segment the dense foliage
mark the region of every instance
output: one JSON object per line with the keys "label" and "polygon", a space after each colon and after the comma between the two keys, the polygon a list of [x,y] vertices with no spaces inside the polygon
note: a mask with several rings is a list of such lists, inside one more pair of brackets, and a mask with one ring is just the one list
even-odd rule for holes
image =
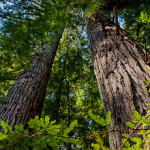
{"label": "dense foliage", "polygon": [[[86,32],[85,21],[86,17],[100,10],[103,18],[108,21],[113,21],[113,10],[110,6],[118,3],[118,1],[104,0],[74,0],[70,1],[64,0],[36,0],[17,0],[0,0],[0,16],[1,20],[0,25],[0,92],[0,101],[4,98],[9,90],[24,69],[25,71],[29,66],[29,62],[34,52],[45,42],[50,43],[55,33],[59,27],[65,24],[65,30],[58,49],[56,57],[54,62],[50,79],[47,89],[42,116],[42,118],[37,117],[29,121],[29,129],[24,129],[23,125],[16,125],[14,130],[2,121],[1,124],[4,129],[4,133],[0,133],[0,147],[6,147],[9,149],[55,149],[61,148],[66,149],[88,149],[92,148],[96,150],[101,149],[109,149],[108,138],[106,134],[92,138],[68,138],[71,137],[87,137],[92,134],[95,135],[101,131],[111,130],[109,126],[110,112],[105,120],[102,104],[93,70],[93,66],[91,58],[91,54]],[[124,3],[124,6],[121,5],[119,11],[119,24],[133,37],[148,49],[150,49],[150,11],[148,6],[149,0],[145,1],[141,0],[136,4],[130,0],[129,0],[127,5],[124,0],[120,1]],[[144,144],[147,144],[149,137],[149,131],[141,130],[138,134],[144,134],[145,139],[143,141],[139,138],[130,138],[133,142],[138,141],[130,148],[129,141],[126,144],[127,149],[142,149]],[[130,128],[135,128],[134,122],[141,122],[140,126],[149,126],[150,124],[148,119],[140,116],[136,111],[133,123],[127,123]],[[124,137],[128,137],[128,133],[124,133]]]}

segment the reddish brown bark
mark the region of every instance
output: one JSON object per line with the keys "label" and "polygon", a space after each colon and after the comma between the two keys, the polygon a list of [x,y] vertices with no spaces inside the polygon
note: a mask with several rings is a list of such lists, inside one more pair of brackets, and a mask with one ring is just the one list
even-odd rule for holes
{"label": "reddish brown bark", "polygon": [[[113,129],[119,129],[125,127],[127,121],[131,120],[134,111],[137,110],[140,114],[145,115],[148,108],[146,104],[150,102],[150,98],[149,94],[145,85],[145,81],[150,79],[150,75],[148,72],[148,68],[149,68],[146,64],[144,60],[144,48],[134,40],[124,31],[120,28],[120,34],[118,37],[116,34],[116,29],[114,24],[108,23],[104,23],[96,13],[88,18],[87,23],[87,29],[88,35],[90,42],[93,60],[94,62],[94,69],[97,80],[98,85],[102,99],[105,113],[108,111],[112,111],[112,116],[110,124]],[[110,149],[116,150],[121,144],[122,137],[120,131],[109,134]],[[105,30],[103,30],[103,23],[105,27]]]}
{"label": "reddish brown bark", "polygon": [[[63,30],[55,38],[55,39],[52,44],[44,44],[37,52],[33,57],[30,63],[32,67],[28,70],[22,73],[22,75],[18,78],[16,82],[8,93],[8,94],[1,103],[0,106],[0,121],[2,120],[9,124],[12,128],[14,125],[22,123],[25,127],[26,126],[29,119],[35,117],[35,115],[40,115],[42,110],[43,105],[43,101],[45,97],[46,91],[46,89],[52,66],[53,62],[59,42],[62,35]],[[0,128],[0,131],[2,131],[2,128]]]}

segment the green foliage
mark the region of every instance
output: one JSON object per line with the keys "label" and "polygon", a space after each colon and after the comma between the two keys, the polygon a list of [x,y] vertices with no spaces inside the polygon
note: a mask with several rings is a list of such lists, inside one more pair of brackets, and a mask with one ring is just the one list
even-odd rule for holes
{"label": "green foliage", "polygon": [[132,122],[127,122],[127,126],[131,128],[135,128],[135,124],[131,123]]}
{"label": "green foliage", "polygon": [[147,12],[143,11],[142,11],[140,16],[140,20],[141,19],[143,23],[150,23],[150,16]]}
{"label": "green foliage", "polygon": [[[106,127],[107,125],[107,130],[110,124],[111,114],[111,113],[109,110],[107,113],[106,119],[103,118],[97,115],[92,114],[91,110],[90,112],[89,110],[89,115],[93,121],[94,121],[99,124],[99,125],[103,127],[103,126]],[[105,139],[106,137],[107,139],[107,135],[104,134],[103,136],[97,136],[96,135],[95,142],[90,145],[95,149],[93,150],[97,150],[100,149],[105,150],[109,150],[109,148],[105,145],[108,145],[104,142],[106,142]],[[96,134],[95,135],[99,133],[95,132],[92,134]],[[103,131],[105,131],[104,129]]]}
{"label": "green foliage", "polygon": [[[77,136],[87,136],[94,132],[100,130],[98,129],[102,130],[106,127],[102,127],[97,123],[92,120],[88,113],[89,109],[94,114],[100,117],[104,117],[103,108],[99,94],[98,88],[96,82],[95,76],[93,70],[93,66],[91,58],[91,54],[88,43],[87,38],[86,31],[84,26],[72,27],[74,26],[67,25],[68,27],[63,34],[57,53],[53,66],[52,71],[51,77],[48,85],[46,98],[45,99],[45,103],[43,111],[43,116],[49,114],[51,118],[57,121],[61,126],[61,135],[64,135],[64,128],[70,127],[70,122],[77,120],[79,126],[70,132],[70,136],[76,135]],[[82,147],[87,150],[92,141],[84,140],[84,142],[77,147]],[[108,143],[108,139],[105,137],[105,144]],[[69,82],[69,87],[68,85]]]}
{"label": "green foliage", "polygon": [[[64,9],[67,4],[67,0],[63,1],[59,0],[55,1],[47,1],[47,4],[43,1],[29,1],[21,2],[12,0],[10,3],[4,2],[0,9],[3,13],[0,13],[1,20],[1,24],[0,29],[1,29],[0,36],[0,74],[0,85],[1,83],[0,91],[1,97],[0,101],[6,95],[8,91],[14,83],[17,77],[21,74],[23,70],[27,70],[29,67],[29,63],[31,58],[33,54],[45,41],[52,42],[55,37],[55,35],[62,27],[70,17],[66,17],[71,14],[72,7],[70,6],[69,12]],[[8,10],[12,10],[10,15],[5,16],[4,14],[9,14]]]}
{"label": "green foliage", "polygon": [[[129,138],[129,139],[125,144],[125,148],[124,146],[123,150],[144,150],[148,149],[148,148],[150,144],[149,142],[150,138],[149,140],[150,134],[150,130],[148,130],[149,125],[150,127],[150,123],[149,116],[150,118],[149,112],[150,111],[148,111],[146,116],[142,116],[136,111],[135,111],[133,116],[133,120],[131,122],[127,122],[127,125],[130,129],[131,127],[131,131],[129,130],[131,133],[133,128],[134,132],[134,134],[130,136],[129,137],[129,133],[124,133],[122,134],[124,138],[122,140],[123,143],[125,141],[128,136]],[[135,137],[135,135],[137,136],[139,137]]]}
{"label": "green foliage", "polygon": [[145,85],[148,89],[149,94],[150,92],[150,81],[146,80],[148,81],[145,81]]}
{"label": "green foliage", "polygon": [[150,81],[146,80],[148,81],[145,81],[145,86],[148,87],[150,83]]}
{"label": "green foliage", "polygon": [[[104,6],[108,3],[104,0],[91,0],[89,3],[85,12],[87,17],[89,17],[91,14],[96,13],[99,11],[100,6]],[[101,11],[101,13],[102,13],[102,12]]]}
{"label": "green foliage", "polygon": [[[73,149],[88,149],[90,144],[95,149],[108,149],[108,136],[96,137],[95,141],[85,140],[80,141],[54,136],[52,134],[67,136],[86,136],[92,134],[90,133],[96,134],[101,131],[105,131],[109,125],[111,114],[109,111],[105,120],[104,115],[102,104],[93,70],[92,60],[84,23],[85,17],[99,11],[100,6],[107,6],[107,2],[111,2],[111,0],[72,0],[65,12],[65,8],[68,0],[50,0],[42,1],[38,0],[34,1],[30,0],[11,1],[15,3],[8,3],[5,1],[0,1],[3,6],[0,10],[5,13],[0,13],[1,20],[0,45],[0,99],[3,99],[6,94],[22,71],[28,68],[28,63],[33,53],[47,40],[50,44],[54,37],[55,33],[59,32],[59,28],[67,22],[65,31],[61,40],[55,60],[48,87],[43,109],[42,118],[36,117],[28,122],[32,132],[24,129],[23,125],[16,125],[13,132],[12,128],[2,121],[1,124],[4,129],[4,133],[0,133],[1,148],[8,146],[8,149],[35,149],[57,149],[62,147],[65,149],[71,142]],[[137,40],[149,48],[149,27],[149,12],[145,2],[149,2],[148,1],[142,1],[142,5],[136,3],[125,8],[121,11],[119,11],[119,20],[121,16],[124,21],[124,28]],[[135,124],[139,121],[147,126],[149,125],[149,120],[142,117],[135,111],[133,122],[127,122],[128,128],[135,128]],[[130,140],[138,143],[131,147],[129,141],[126,144],[127,149],[137,148],[141,149],[139,144],[144,141],[137,138],[131,138]],[[107,18],[109,13],[112,14],[112,11],[108,12],[100,9],[100,13]],[[150,133],[147,131],[139,131],[138,134],[145,132]],[[149,81],[146,81],[146,86],[149,87]],[[128,134],[124,132],[124,137],[128,137]],[[145,136],[147,143],[149,137]],[[50,121],[51,118],[57,121]],[[78,121],[77,129],[75,127]]]}
{"label": "green foliage", "polygon": [[98,149],[105,150],[109,150],[109,148],[105,146],[103,140],[100,138],[96,138],[96,142],[98,143],[95,143],[97,144],[93,143],[91,145],[94,149],[95,150],[100,150]]}
{"label": "green foliage", "polygon": [[[63,142],[67,143],[71,142],[76,144],[78,142],[79,144],[79,141],[74,139],[66,139],[62,137],[61,136],[61,130],[60,125],[54,124],[57,122],[55,121],[50,121],[50,118],[47,116],[44,117],[46,118],[39,118],[37,115],[35,118],[30,120],[29,123],[29,129],[31,130],[29,133],[28,129],[25,130],[22,124],[18,125],[16,125],[14,131],[12,131],[12,128],[8,125],[5,122],[1,121],[1,126],[3,127],[4,131],[3,133],[0,133],[0,148],[6,148],[12,150],[20,150],[25,149],[27,150],[32,148],[34,150],[49,149],[50,147],[54,149],[54,150],[59,148],[62,147],[63,147]],[[75,121],[71,122],[70,126],[64,130],[65,136],[66,136],[74,129],[77,124],[77,123],[76,119]]]}
{"label": "green foliage", "polygon": [[111,116],[111,112],[109,110],[107,113],[106,119],[102,118],[101,116],[92,114],[91,110],[90,112],[89,110],[89,115],[92,119],[92,120],[96,122],[102,126],[108,126],[110,123]]}
{"label": "green foliage", "polygon": [[4,130],[4,134],[7,134],[8,132],[12,133],[12,128],[7,124],[3,121],[1,121],[1,125]]}
{"label": "green foliage", "polygon": [[121,15],[120,16],[124,22],[123,27],[133,38],[139,42],[149,50],[150,46],[149,43],[150,28],[150,24],[148,23],[149,17],[149,1],[142,1],[142,3],[135,3],[131,5],[130,4],[127,8],[120,11]]}
{"label": "green foliage", "polygon": [[74,122],[70,122],[72,123],[69,125],[69,128],[68,126],[64,132],[64,135],[66,135],[72,131],[70,130],[73,130],[77,124],[78,123],[77,120],[72,121]]}

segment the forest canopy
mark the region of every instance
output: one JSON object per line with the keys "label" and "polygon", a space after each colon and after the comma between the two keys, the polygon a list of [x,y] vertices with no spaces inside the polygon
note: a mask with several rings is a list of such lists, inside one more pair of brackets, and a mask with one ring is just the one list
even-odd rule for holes
{"label": "forest canopy", "polygon": [[[36,149],[53,149],[74,150],[100,149],[104,150],[118,148],[118,144],[112,144],[109,132],[114,132],[115,129],[122,133],[118,136],[122,142],[119,149],[146,149],[149,145],[149,130],[140,130],[139,134],[145,138],[135,137],[129,137],[130,133],[141,128],[150,126],[150,122],[148,118],[147,107],[145,103],[150,102],[147,97],[149,89],[149,74],[146,68],[149,61],[150,39],[150,0],[125,0],[0,0],[0,102],[0,119],[1,123],[0,142],[0,148],[11,149]],[[132,69],[139,74],[138,79],[142,90],[144,83],[147,93],[142,94],[148,99],[144,101],[139,89],[135,83],[137,76],[133,73],[128,72],[130,83],[124,83],[130,85],[126,88],[122,82],[127,81],[122,79],[120,84],[114,81],[111,69],[115,72],[114,62],[121,62],[121,67],[125,69],[127,63],[131,66],[133,57],[138,67]],[[128,99],[124,93],[121,93],[120,89],[129,90],[131,86],[133,101],[135,108],[131,116],[123,121],[119,118],[122,110],[129,111],[121,107],[116,97],[119,95],[119,99],[123,101]],[[129,53],[131,57],[126,55],[123,51],[120,57],[120,53],[116,52],[115,48],[121,47],[121,40],[127,45],[119,49],[132,49]],[[112,95],[112,101],[116,101],[110,106],[106,106],[104,99],[104,95]],[[109,83],[113,83],[111,86],[110,93],[104,94],[108,87]],[[118,88],[121,94],[113,95],[113,90]],[[113,118],[120,125],[112,127]],[[117,25],[118,20],[119,33],[116,35]],[[111,58],[106,60],[102,57],[105,55]],[[131,132],[126,130],[128,128],[134,129]],[[112,36],[115,42],[108,38]],[[124,40],[130,40],[128,45]],[[114,52],[110,57],[109,51]],[[97,64],[98,56],[101,57]],[[120,115],[116,114],[120,109]],[[123,65],[125,57],[126,63]],[[120,102],[123,106],[125,102]],[[135,48],[131,47],[135,44]],[[97,73],[104,73],[103,75]],[[107,74],[105,79],[105,72]],[[31,83],[35,85],[30,86]],[[115,76],[119,77],[124,75]]]}

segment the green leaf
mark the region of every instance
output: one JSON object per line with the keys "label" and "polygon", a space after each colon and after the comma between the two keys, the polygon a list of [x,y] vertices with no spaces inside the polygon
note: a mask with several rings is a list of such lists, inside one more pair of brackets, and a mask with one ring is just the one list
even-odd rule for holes
{"label": "green leaf", "polygon": [[75,121],[72,121],[69,127],[65,129],[64,134],[66,135],[72,131],[77,124],[78,123],[77,120],[73,120]]}
{"label": "green leaf", "polygon": [[0,134],[0,140],[4,140],[8,138],[8,135],[1,133]]}
{"label": "green leaf", "polygon": [[146,87],[149,86],[150,82],[148,79],[147,81],[146,79],[145,84]]}
{"label": "green leaf", "polygon": [[148,106],[150,106],[150,103],[145,104]]}
{"label": "green leaf", "polygon": [[106,125],[109,125],[110,123],[111,115],[111,111],[109,111],[107,112],[106,121]]}
{"label": "green leaf", "polygon": [[91,145],[94,149],[95,150],[101,149],[100,148],[99,144],[96,144],[92,143]]}
{"label": "green leaf", "polygon": [[139,143],[141,142],[141,138],[137,137],[131,137],[130,140],[134,142]]}
{"label": "green leaf", "polygon": [[106,120],[102,117],[98,115],[94,115],[91,111],[91,110],[87,113],[89,113],[89,115],[91,118],[93,120],[102,126],[106,126]]}
{"label": "green leaf", "polygon": [[3,121],[1,121],[1,125],[4,130],[4,133],[7,134],[8,132],[12,133],[13,131],[12,132],[12,127],[8,125],[8,124]]}
{"label": "green leaf", "polygon": [[49,116],[45,116],[45,124],[48,128],[50,121],[50,120]]}
{"label": "green leaf", "polygon": [[15,127],[15,133],[22,133],[26,135],[29,135],[29,131],[26,129],[25,131],[24,128],[23,124],[18,124],[20,125],[15,125],[14,129]]}
{"label": "green leaf", "polygon": [[123,133],[122,136],[124,137],[128,137],[129,134],[125,133]]}
{"label": "green leaf", "polygon": [[140,122],[141,121],[141,117],[137,111],[134,111],[134,117],[133,118],[138,121]]}
{"label": "green leaf", "polygon": [[127,126],[131,128],[135,128],[135,124],[131,123],[132,122],[127,122]]}
{"label": "green leaf", "polygon": [[56,123],[56,120],[54,120],[50,122],[50,126],[51,126]]}

